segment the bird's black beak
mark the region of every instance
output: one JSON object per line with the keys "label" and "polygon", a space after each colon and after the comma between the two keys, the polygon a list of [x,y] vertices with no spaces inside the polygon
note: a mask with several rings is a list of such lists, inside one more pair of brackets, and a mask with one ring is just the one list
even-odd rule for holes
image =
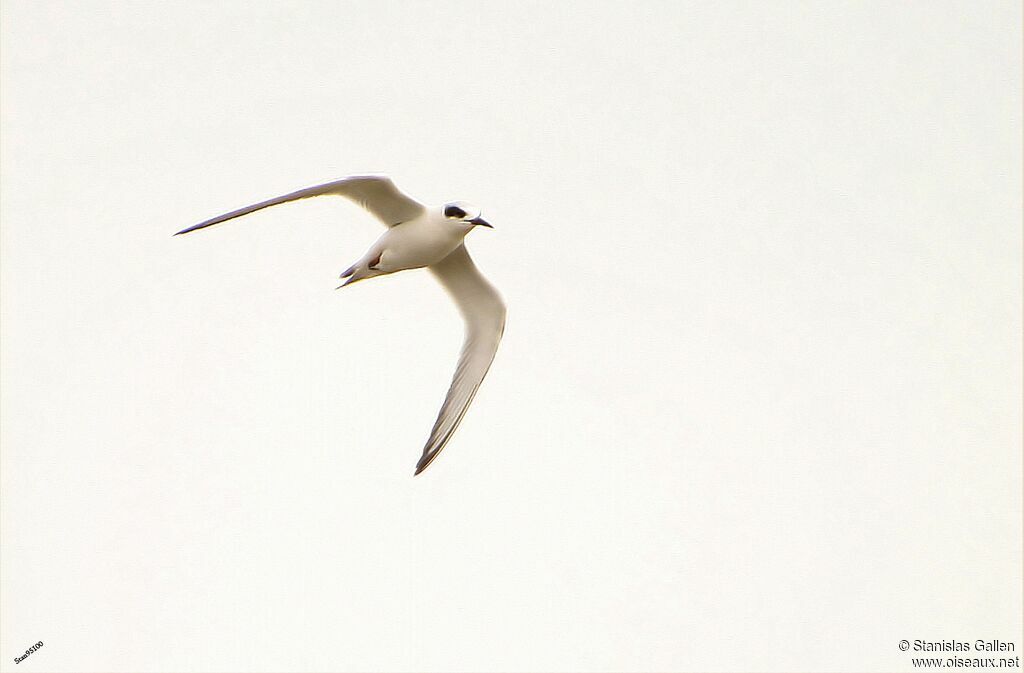
{"label": "bird's black beak", "polygon": [[478,216],[467,221],[474,225],[480,226],[484,226],[493,229],[494,227],[489,223],[481,217]]}

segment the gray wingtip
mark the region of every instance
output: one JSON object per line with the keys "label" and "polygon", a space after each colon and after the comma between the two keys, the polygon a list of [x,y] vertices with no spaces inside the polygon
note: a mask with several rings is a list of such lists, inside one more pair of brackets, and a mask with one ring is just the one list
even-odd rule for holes
{"label": "gray wingtip", "polygon": [[426,470],[432,462],[439,452],[434,451],[432,454],[422,456],[417,465],[414,473],[414,477],[420,474]]}

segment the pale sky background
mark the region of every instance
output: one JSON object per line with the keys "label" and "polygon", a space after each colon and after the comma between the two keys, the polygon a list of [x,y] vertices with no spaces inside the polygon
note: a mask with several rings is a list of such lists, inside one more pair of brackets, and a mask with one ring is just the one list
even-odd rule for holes
{"label": "pale sky background", "polygon": [[[1021,479],[1021,7],[1017,1],[556,3],[396,2],[2,2],[2,669],[6,671],[910,671],[899,639],[1022,641]],[[335,292],[335,279],[382,231],[368,215],[338,198],[295,203],[184,238],[171,233],[223,211],[329,178],[385,171],[408,193],[431,204],[460,198],[479,204],[497,229],[470,234],[469,249],[510,305],[506,337],[477,399],[446,451],[422,477],[411,475],[454,368],[463,328],[454,307],[426,271],[408,272]],[[38,640],[45,646],[15,668],[13,659]]]}

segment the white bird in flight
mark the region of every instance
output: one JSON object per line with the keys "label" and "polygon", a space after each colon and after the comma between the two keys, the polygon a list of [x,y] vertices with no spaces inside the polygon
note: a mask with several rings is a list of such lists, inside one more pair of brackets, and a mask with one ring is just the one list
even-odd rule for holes
{"label": "white bird in flight", "polygon": [[458,426],[476,393],[492,362],[504,329],[506,308],[499,294],[477,269],[464,245],[464,237],[477,226],[493,227],[480,216],[480,210],[465,202],[457,201],[434,207],[427,207],[401,192],[388,177],[375,175],[349,177],[303,189],[229,212],[180,231],[176,235],[184,234],[282,203],[322,195],[337,195],[355,201],[389,228],[370,248],[366,254],[340,275],[347,280],[339,288],[358,281],[409,269],[428,267],[452,298],[465,320],[465,337],[457,367],[448,392],[415,470],[418,475],[433,461],[445,446]]}

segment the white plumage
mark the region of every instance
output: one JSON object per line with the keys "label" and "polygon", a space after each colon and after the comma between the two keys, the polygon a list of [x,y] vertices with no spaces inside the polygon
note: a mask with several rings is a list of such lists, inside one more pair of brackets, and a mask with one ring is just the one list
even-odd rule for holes
{"label": "white plumage", "polygon": [[478,270],[463,243],[466,234],[477,226],[492,227],[480,215],[479,210],[462,201],[429,208],[401,192],[387,176],[367,175],[349,177],[303,189],[229,212],[180,231],[176,235],[192,232],[268,207],[300,199],[324,195],[343,196],[362,206],[389,228],[370,248],[366,254],[340,275],[347,280],[341,287],[360,280],[414,268],[428,267],[457,304],[466,324],[465,338],[458,364],[446,397],[414,473],[421,473],[444,448],[461,421],[489,368],[503,333],[506,310],[500,295]]}

